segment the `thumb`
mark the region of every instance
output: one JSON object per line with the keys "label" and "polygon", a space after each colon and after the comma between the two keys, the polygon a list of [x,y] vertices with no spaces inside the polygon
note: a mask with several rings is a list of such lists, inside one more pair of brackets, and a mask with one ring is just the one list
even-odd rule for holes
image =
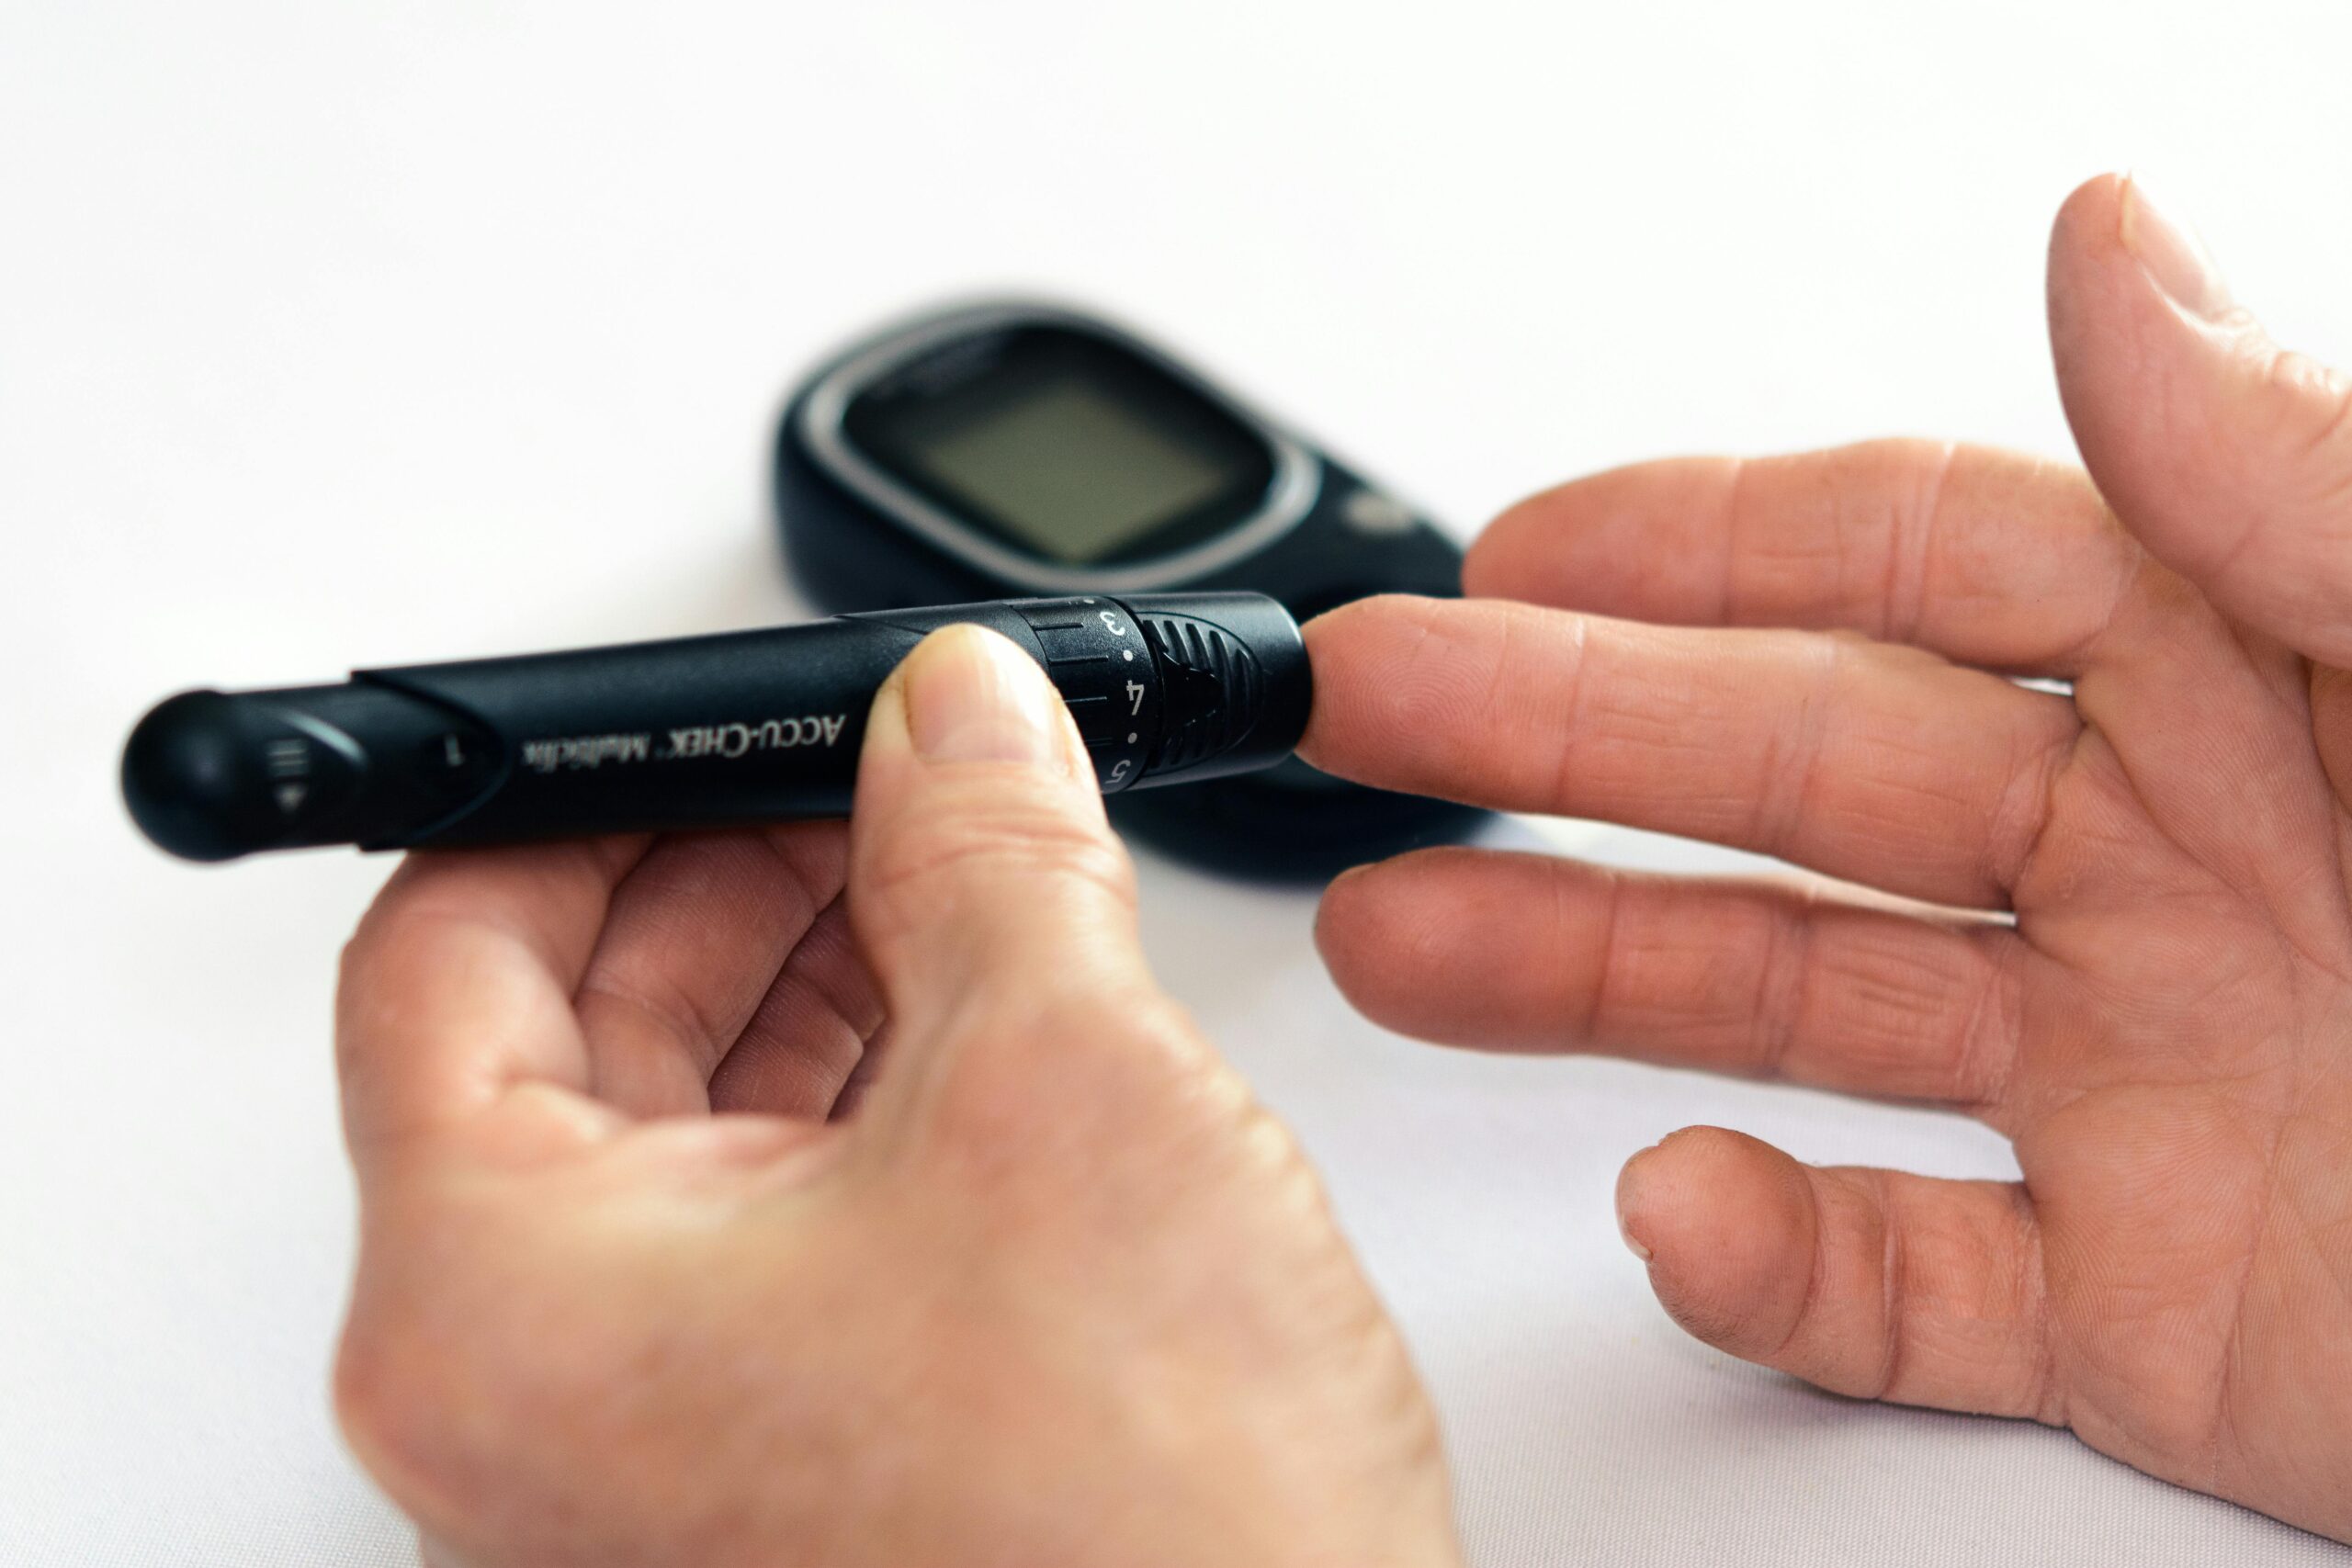
{"label": "thumb", "polygon": [[2277,347],[2249,313],[2235,306],[2201,244],[2159,211],[2139,181],[2109,175],[2080,187],[2066,203],[2055,223],[2048,275],[2051,328],[2062,399],[2086,463],[2110,507],[2154,557],[2195,583],[2222,612],[2329,664],[2352,665],[2352,378]]}
{"label": "thumb", "polygon": [[975,626],[954,626],[928,636],[877,694],[864,743],[852,821],[847,893],[853,922],[890,1010],[894,1053],[916,1055],[948,1019],[978,1010],[1025,1012],[1148,980],[1136,934],[1131,863],[1107,825],[1093,770],[1071,720],[1041,669],[1008,639]]}

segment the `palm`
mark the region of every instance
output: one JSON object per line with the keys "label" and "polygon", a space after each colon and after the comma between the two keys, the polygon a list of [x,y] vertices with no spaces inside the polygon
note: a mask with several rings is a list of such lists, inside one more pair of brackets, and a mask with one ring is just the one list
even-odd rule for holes
{"label": "palm", "polygon": [[2352,1408],[2316,1394],[2352,1375],[2352,1280],[2341,1249],[2352,1215],[2341,1159],[2352,1136],[2352,1087],[2344,1045],[2352,1036],[2352,942],[2342,856],[2347,817],[2319,758],[2304,660],[2206,613],[2185,615],[2180,659],[2199,668],[2196,681],[2163,693],[2161,722],[2143,693],[2117,691],[2113,728],[2096,728],[2106,691],[2087,678],[2076,693],[2094,726],[2054,784],[2048,826],[2014,893],[2018,931],[2032,945],[2017,981],[2020,1050],[1997,1122],[2012,1135],[2038,1217],[2060,1404],[2040,1412],[2142,1468],[2226,1495],[2257,1496],[2331,1454],[2339,1487],[2352,1450]]}
{"label": "palm", "polygon": [[2146,1469],[2352,1540],[2352,917],[2346,853],[2352,838],[2352,383],[2276,350],[2126,183],[2098,180],[2070,200],[2051,249],[2052,327],[2063,396],[2089,473],[1987,450],[1896,441],[1790,458],[1651,463],[1568,485],[1507,512],[1471,551],[1464,602],[1372,601],[1309,627],[1319,687],[1308,749],[1317,764],[1364,782],[1702,838],[1775,855],[1834,879],[1819,885],[1635,878],[1567,862],[1450,850],[1409,856],[1342,881],[1326,897],[1319,936],[1336,977],[1360,1007],[1406,1032],[1502,1050],[1589,1049],[1931,1104],[1977,1116],[2015,1139],[2021,1182],[1942,1182],[1887,1170],[1812,1168],[1736,1133],[1690,1128],[1633,1157],[1619,1180],[1619,1217],[1669,1314],[1713,1345],[1854,1395],[2058,1421]]}

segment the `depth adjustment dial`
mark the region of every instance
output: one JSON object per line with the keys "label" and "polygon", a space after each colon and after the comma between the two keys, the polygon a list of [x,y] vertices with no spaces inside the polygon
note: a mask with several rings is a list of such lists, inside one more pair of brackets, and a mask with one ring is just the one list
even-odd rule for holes
{"label": "depth adjustment dial", "polygon": [[1071,713],[1105,795],[1126,789],[1145,773],[1147,762],[1160,739],[1166,708],[1163,671],[1136,620],[1122,602],[1101,596],[1016,601],[1013,606],[1037,639],[1042,664]]}

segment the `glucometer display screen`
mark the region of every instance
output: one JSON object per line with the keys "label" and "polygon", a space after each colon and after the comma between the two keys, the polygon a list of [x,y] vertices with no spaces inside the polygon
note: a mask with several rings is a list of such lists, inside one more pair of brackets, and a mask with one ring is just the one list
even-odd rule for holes
{"label": "glucometer display screen", "polygon": [[1222,492],[1232,477],[1210,454],[1170,437],[1100,388],[1074,378],[1044,385],[918,449],[912,456],[936,480],[987,505],[1027,544],[1057,558],[1073,562],[1094,561]]}
{"label": "glucometer display screen", "polygon": [[1148,360],[1100,339],[1050,328],[1027,328],[899,368],[854,400],[844,420],[850,435],[877,462],[967,525],[978,527],[1028,553],[1067,565],[1092,565],[1138,558],[1185,547],[1233,525],[1261,505],[1273,468],[1265,444],[1238,420]]}

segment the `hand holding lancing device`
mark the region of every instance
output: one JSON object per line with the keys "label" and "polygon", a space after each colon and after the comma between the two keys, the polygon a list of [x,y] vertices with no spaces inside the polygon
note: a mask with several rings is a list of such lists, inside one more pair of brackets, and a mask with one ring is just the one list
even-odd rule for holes
{"label": "hand holding lancing device", "polygon": [[1455,1560],[1433,1421],[1412,1370],[1291,1141],[1151,980],[1136,945],[1131,880],[1073,727],[1035,663],[996,635],[961,626],[926,639],[876,698],[859,772],[854,825],[413,856],[393,878],[349,949],[339,1014],[346,1125],[362,1191],[362,1257],[336,1381],[341,1418],[361,1460],[453,1566],[733,1565],[1446,1565]]}

